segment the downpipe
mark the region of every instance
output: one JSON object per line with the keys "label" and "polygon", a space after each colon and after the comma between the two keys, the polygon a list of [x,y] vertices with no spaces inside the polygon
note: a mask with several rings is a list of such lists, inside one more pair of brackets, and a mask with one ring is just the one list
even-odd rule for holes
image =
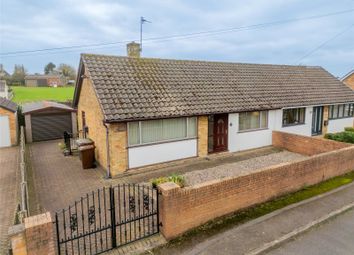
{"label": "downpipe", "polygon": [[105,178],[108,179],[112,178],[111,177],[110,162],[110,152],[109,147],[110,149],[109,138],[109,128],[108,124],[104,121],[103,122],[104,127],[105,125],[106,131],[106,143],[107,159],[107,170]]}

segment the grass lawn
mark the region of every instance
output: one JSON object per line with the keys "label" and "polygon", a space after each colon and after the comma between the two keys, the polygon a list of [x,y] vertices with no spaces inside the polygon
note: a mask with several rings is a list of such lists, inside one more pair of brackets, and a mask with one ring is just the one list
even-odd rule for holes
{"label": "grass lawn", "polygon": [[44,100],[50,100],[64,102],[70,100],[72,100],[74,92],[74,87],[70,86],[71,87],[60,87],[56,88],[50,87],[29,87],[15,86],[10,87],[13,91],[14,96],[12,100],[19,104],[27,102],[37,101]]}

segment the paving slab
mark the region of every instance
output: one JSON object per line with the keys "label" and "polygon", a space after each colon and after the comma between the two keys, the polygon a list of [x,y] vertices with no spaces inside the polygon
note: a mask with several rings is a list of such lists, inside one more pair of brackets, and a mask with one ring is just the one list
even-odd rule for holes
{"label": "paving slab", "polygon": [[18,159],[19,147],[10,147],[8,148],[0,148],[0,213],[0,254],[6,254],[9,246],[8,239],[8,228],[13,225],[17,202],[18,178],[19,178],[18,165]]}

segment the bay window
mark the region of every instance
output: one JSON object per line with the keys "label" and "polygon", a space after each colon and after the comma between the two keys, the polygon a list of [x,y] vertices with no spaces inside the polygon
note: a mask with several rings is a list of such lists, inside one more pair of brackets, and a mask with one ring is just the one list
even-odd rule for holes
{"label": "bay window", "polygon": [[179,118],[165,119],[153,120],[130,122],[128,124],[128,142],[129,146],[136,145],[148,144],[160,142],[179,140],[188,138],[192,138],[196,137],[197,133],[197,117],[189,117],[187,118]]}
{"label": "bay window", "polygon": [[268,127],[268,111],[255,111],[253,112],[247,112],[239,113],[239,131],[245,131],[250,130],[263,129]]}
{"label": "bay window", "polygon": [[287,126],[304,124],[305,122],[305,116],[306,108],[293,108],[291,109],[284,109],[283,112],[283,126]]}

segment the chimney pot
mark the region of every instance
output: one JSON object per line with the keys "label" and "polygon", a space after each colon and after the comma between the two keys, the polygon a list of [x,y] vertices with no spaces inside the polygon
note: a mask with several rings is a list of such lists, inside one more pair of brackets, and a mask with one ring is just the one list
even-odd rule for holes
{"label": "chimney pot", "polygon": [[140,44],[133,41],[133,42],[127,44],[127,53],[128,57],[139,58],[140,58]]}

